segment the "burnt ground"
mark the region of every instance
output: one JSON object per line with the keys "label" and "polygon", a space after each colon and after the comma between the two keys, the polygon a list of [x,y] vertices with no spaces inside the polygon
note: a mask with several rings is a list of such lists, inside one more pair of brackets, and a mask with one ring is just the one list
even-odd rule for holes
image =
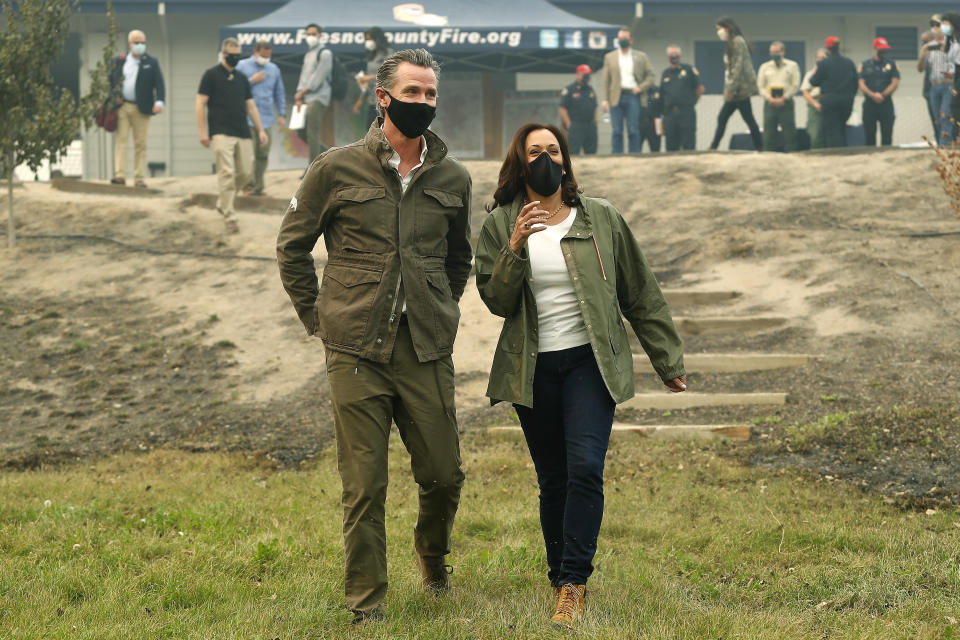
{"label": "burnt ground", "polygon": [[[625,213],[665,288],[740,288],[745,296],[734,308],[674,309],[677,315],[787,315],[787,327],[763,333],[686,336],[686,352],[781,352],[814,354],[814,363],[804,368],[732,374],[691,374],[690,389],[703,392],[789,392],[786,406],[702,408],[667,412],[620,410],[618,420],[637,423],[752,424],[755,432],[750,442],[715,447],[745,463],[771,468],[801,468],[827,482],[845,482],[910,508],[957,504],[960,483],[960,236],[910,237],[914,232],[956,232],[960,227],[942,195],[928,153],[894,151],[858,156],[854,165],[819,156],[710,155],[649,159],[594,158],[577,164],[577,175],[588,194],[603,194]],[[278,215],[245,214],[240,238],[223,237],[217,217],[182,205],[188,194],[213,188],[196,178],[159,185],[166,197],[139,199],[84,196],[52,197],[35,184],[17,192],[24,234],[88,233],[113,237],[135,246],[183,251],[184,255],[156,256],[87,240],[24,239],[19,250],[0,257],[0,467],[20,469],[158,447],[241,451],[275,465],[296,466],[331,444],[333,425],[318,346],[306,342],[278,285],[271,255]],[[481,397],[485,370],[458,365],[457,387],[481,384],[477,397],[460,403],[461,426],[466,431],[511,422],[509,406],[490,407]],[[482,205],[492,189],[499,163],[467,163],[474,177],[476,230],[483,221]],[[461,328],[458,352],[483,343],[475,328]],[[218,260],[190,254],[211,253],[255,256],[261,260]],[[639,387],[648,392],[660,387],[651,370],[638,376]],[[276,343],[286,350],[280,364],[256,343]],[[308,361],[313,363],[298,376],[276,377]],[[881,185],[864,179],[870,172],[891,178]],[[292,171],[284,185],[273,191],[292,190],[297,178]]]}

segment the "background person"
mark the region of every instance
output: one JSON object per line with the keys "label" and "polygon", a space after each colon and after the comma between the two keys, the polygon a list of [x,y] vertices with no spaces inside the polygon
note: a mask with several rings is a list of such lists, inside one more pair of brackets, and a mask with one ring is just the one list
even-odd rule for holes
{"label": "background person", "polygon": [[567,130],[572,154],[593,154],[597,152],[598,139],[596,115],[597,106],[596,93],[590,84],[591,68],[585,64],[581,64],[576,69],[576,80],[561,91],[561,103],[559,110],[562,123]]}
{"label": "background person", "polygon": [[858,76],[857,69],[853,62],[840,53],[840,39],[835,36],[828,36],[824,44],[829,55],[818,63],[815,72],[809,80],[812,86],[821,88],[820,102],[825,141],[828,147],[847,147],[846,123],[851,114],[858,87]]}
{"label": "background person", "polygon": [[232,37],[224,40],[221,47],[221,62],[204,73],[199,86],[196,102],[196,115],[201,145],[208,147],[212,146],[214,151],[219,191],[217,210],[225,218],[225,227],[229,233],[239,232],[238,220],[234,206],[237,191],[249,182],[253,172],[253,147],[248,117],[252,121],[260,145],[266,145],[268,140],[263,128],[247,77],[235,69],[240,60],[241,50],[238,40]]}
{"label": "background person", "polygon": [[670,45],[666,51],[669,66],[663,71],[660,82],[660,89],[663,108],[663,123],[667,151],[694,150],[696,145],[696,117],[695,106],[704,92],[704,88],[700,79],[698,70],[693,66],[681,62],[682,52],[680,46]]}
{"label": "background person", "polygon": [[960,13],[947,13],[942,15],[941,30],[944,36],[947,49],[947,60],[951,71],[946,77],[951,83],[950,114],[953,126],[952,131],[956,138],[960,133],[956,125],[960,120],[960,72],[960,23]]}
{"label": "background person", "polygon": [[[801,87],[802,94],[807,104],[807,123],[806,128],[810,139],[811,149],[821,149],[826,147],[826,141],[821,110],[822,106],[819,99],[821,95],[820,87],[811,85],[810,80],[816,71],[816,65],[805,74]],[[828,56],[826,49],[820,48],[815,55],[817,64]]]}
{"label": "background person", "polygon": [[366,50],[366,62],[365,71],[355,76],[357,83],[362,91],[354,105],[353,110],[355,114],[365,114],[365,128],[377,119],[378,115],[377,109],[376,82],[377,73],[384,60],[394,52],[382,29],[378,27],[373,27],[364,32],[364,46]]}
{"label": "background person", "polygon": [[[372,123],[363,142],[337,148],[313,162],[284,215],[276,244],[282,282],[307,332],[323,339],[343,491],[346,601],[356,624],[384,618],[382,605],[387,589],[385,510],[388,480],[388,443],[393,421],[411,457],[412,472],[419,487],[419,514],[414,530],[414,546],[425,587],[439,593],[451,588],[444,557],[450,553],[451,535],[463,483],[455,406],[454,371],[451,355],[461,315],[458,304],[471,270],[471,178],[464,167],[448,155],[445,143],[428,129],[437,109],[437,63],[425,49],[399,51],[386,59],[377,74],[377,95],[384,123]],[[329,255],[320,287],[311,253],[322,234]]]}
{"label": "background person", "polygon": [[646,55],[639,51],[632,49],[633,39],[629,29],[623,27],[618,34],[618,48],[605,54],[602,72],[602,108],[604,113],[609,112],[612,126],[612,153],[616,154],[623,153],[623,134],[625,121],[628,139],[628,150],[632,153],[640,153],[639,120],[641,107],[646,104],[645,91],[654,85],[654,72]]}
{"label": "background person", "polygon": [[720,17],[716,24],[717,36],[728,44],[724,55],[725,67],[724,103],[719,112],[717,126],[710,150],[717,150],[729,119],[735,111],[739,111],[750,132],[755,149],[759,151],[762,147],[761,134],[753,113],[750,98],[758,93],[756,74],[752,65],[752,49],[736,22],[727,17]]}
{"label": "background person", "polygon": [[881,145],[891,146],[895,114],[893,102],[891,96],[898,89],[900,78],[899,65],[894,61],[886,56],[891,47],[885,38],[877,37],[873,43],[875,53],[873,57],[861,63],[858,73],[859,77],[859,87],[865,98],[863,105],[863,122],[866,146],[876,146],[876,130],[879,123],[881,132]]}
{"label": "background person", "polygon": [[[246,190],[247,195],[261,196],[264,192],[264,177],[268,162],[269,154],[272,143],[272,128],[275,122],[282,131],[286,126],[285,113],[285,90],[280,69],[271,60],[272,47],[268,41],[263,40],[256,42],[253,54],[248,58],[241,60],[236,68],[246,75],[251,85],[252,95],[258,110],[263,128],[267,135],[267,145],[254,145],[254,167],[253,178]],[[248,122],[255,138],[256,132],[252,119],[248,118]]]}
{"label": "background person", "polygon": [[485,221],[479,237],[476,260],[477,285],[483,301],[493,314],[506,318],[495,353],[487,393],[492,402],[513,402],[535,466],[540,492],[540,514],[550,581],[557,599],[552,621],[571,626],[580,616],[603,514],[603,469],[616,404],[635,395],[633,358],[620,314],[630,323],[663,382],[674,392],[686,390],[681,341],[657,282],[626,222],[608,201],[581,196],[563,133],[552,125],[526,124],[515,135],[502,165],[494,201],[496,206]]}
{"label": "background person", "polygon": [[305,124],[305,133],[310,155],[310,164],[319,155],[329,148],[322,140],[324,118],[332,97],[331,80],[333,65],[333,54],[320,43],[320,26],[312,23],[305,28],[305,39],[309,49],[304,57],[295,97],[295,104],[299,106],[306,105]]}
{"label": "background person", "polygon": [[776,135],[778,128],[783,130],[784,152],[791,152],[797,149],[794,97],[799,89],[801,79],[799,65],[794,61],[785,58],[785,45],[778,40],[770,45],[770,60],[761,65],[757,74],[759,91],[764,100],[763,150],[773,152],[776,148]]}
{"label": "background person", "polygon": [[940,16],[935,14],[931,19],[931,25],[937,25],[922,34],[921,39],[923,43],[917,62],[917,70],[924,73],[923,88],[922,94],[927,103],[934,132],[934,140],[939,144],[941,140],[941,131],[946,132],[948,139],[953,139],[952,130],[953,126],[949,119],[949,100],[951,96],[949,75],[952,70],[947,55],[947,43],[940,28]]}
{"label": "background person", "polygon": [[662,137],[658,124],[662,127],[662,105],[660,89],[655,85],[646,91],[646,104],[640,109],[639,125],[640,147],[642,152],[643,142],[647,142],[651,152],[660,152]]}
{"label": "background person", "polygon": [[145,178],[147,167],[147,142],[149,126],[151,116],[161,113],[164,107],[165,91],[164,81],[158,60],[146,53],[146,36],[141,30],[133,30],[128,35],[129,52],[113,58],[109,79],[112,93],[121,104],[118,110],[114,155],[114,176],[111,180],[112,184],[125,184],[129,138],[132,130],[134,143],[134,183],[136,187],[146,187]]}

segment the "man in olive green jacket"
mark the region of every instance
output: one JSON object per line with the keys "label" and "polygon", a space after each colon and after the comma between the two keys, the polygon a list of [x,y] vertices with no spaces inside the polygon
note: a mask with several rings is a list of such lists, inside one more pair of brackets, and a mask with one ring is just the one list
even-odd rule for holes
{"label": "man in olive green jacket", "polygon": [[[392,420],[411,456],[414,477],[419,486],[420,513],[414,531],[414,543],[425,586],[439,592],[450,588],[444,558],[450,551],[450,536],[463,482],[454,399],[454,373],[451,355],[460,316],[458,303],[471,269],[470,229],[471,179],[462,165],[447,155],[445,143],[426,128],[434,116],[437,93],[436,64],[426,50],[405,50],[386,58],[377,77],[377,95],[384,117],[374,122],[364,140],[325,152],[311,165],[281,224],[277,248],[282,281],[307,332],[323,339],[336,431],[339,468],[343,484],[346,600],[356,623],[383,618],[382,602],[387,588],[385,527],[384,523],[387,482],[387,445]],[[321,234],[325,241],[328,259],[319,288],[311,253]]]}
{"label": "man in olive green jacket", "polygon": [[[600,371],[613,400],[620,404],[635,395],[633,359],[621,313],[631,325],[661,380],[669,386],[685,374],[681,341],[657,281],[628,226],[616,209],[605,200],[580,196],[581,208],[570,230],[561,242],[574,289],[581,304],[581,310]],[[533,383],[538,350],[538,318],[534,293],[527,281],[530,276],[530,263],[525,250],[519,256],[510,249],[509,240],[522,204],[521,195],[512,204],[495,209],[482,227],[476,254],[477,285],[483,301],[492,312],[506,319],[497,345],[487,391],[492,403],[507,401],[533,408]]]}

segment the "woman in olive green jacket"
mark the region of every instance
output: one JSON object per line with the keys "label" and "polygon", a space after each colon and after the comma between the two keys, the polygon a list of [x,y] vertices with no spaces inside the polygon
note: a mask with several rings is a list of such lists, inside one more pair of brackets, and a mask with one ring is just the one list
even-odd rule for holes
{"label": "woman in olive green jacket", "polygon": [[724,56],[725,66],[724,103],[718,116],[718,123],[710,149],[716,151],[723,137],[728,120],[735,111],[739,111],[750,132],[755,149],[759,151],[762,147],[762,138],[758,125],[754,116],[750,99],[758,93],[757,78],[752,61],[752,50],[736,22],[727,17],[722,17],[717,20],[716,28],[718,37],[727,43]]}
{"label": "woman in olive green jacket", "polygon": [[487,394],[493,403],[507,401],[514,403],[535,466],[540,490],[540,514],[551,581],[557,600],[553,621],[569,626],[581,613],[586,582],[591,572],[603,510],[603,468],[616,405],[634,396],[633,359],[620,313],[629,321],[658,374],[672,392],[686,389],[681,341],[655,278],[627,224],[610,202],[582,196],[574,177],[565,135],[553,125],[527,124],[517,132],[502,166],[493,210],[482,227],[476,254],[477,283],[482,298],[491,312],[505,318],[494,359]]}

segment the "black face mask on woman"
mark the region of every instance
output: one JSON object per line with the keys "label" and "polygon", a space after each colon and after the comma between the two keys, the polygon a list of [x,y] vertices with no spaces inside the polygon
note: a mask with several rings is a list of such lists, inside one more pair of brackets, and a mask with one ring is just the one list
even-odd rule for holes
{"label": "black face mask on woman", "polygon": [[434,119],[437,108],[426,103],[416,102],[404,102],[397,99],[387,92],[391,100],[386,110],[392,122],[405,137],[412,139],[422,136]]}
{"label": "black face mask on woman", "polygon": [[527,178],[527,185],[536,193],[544,197],[548,197],[554,194],[561,185],[563,173],[563,167],[552,160],[549,153],[543,152],[534,160],[528,164],[529,174]]}

